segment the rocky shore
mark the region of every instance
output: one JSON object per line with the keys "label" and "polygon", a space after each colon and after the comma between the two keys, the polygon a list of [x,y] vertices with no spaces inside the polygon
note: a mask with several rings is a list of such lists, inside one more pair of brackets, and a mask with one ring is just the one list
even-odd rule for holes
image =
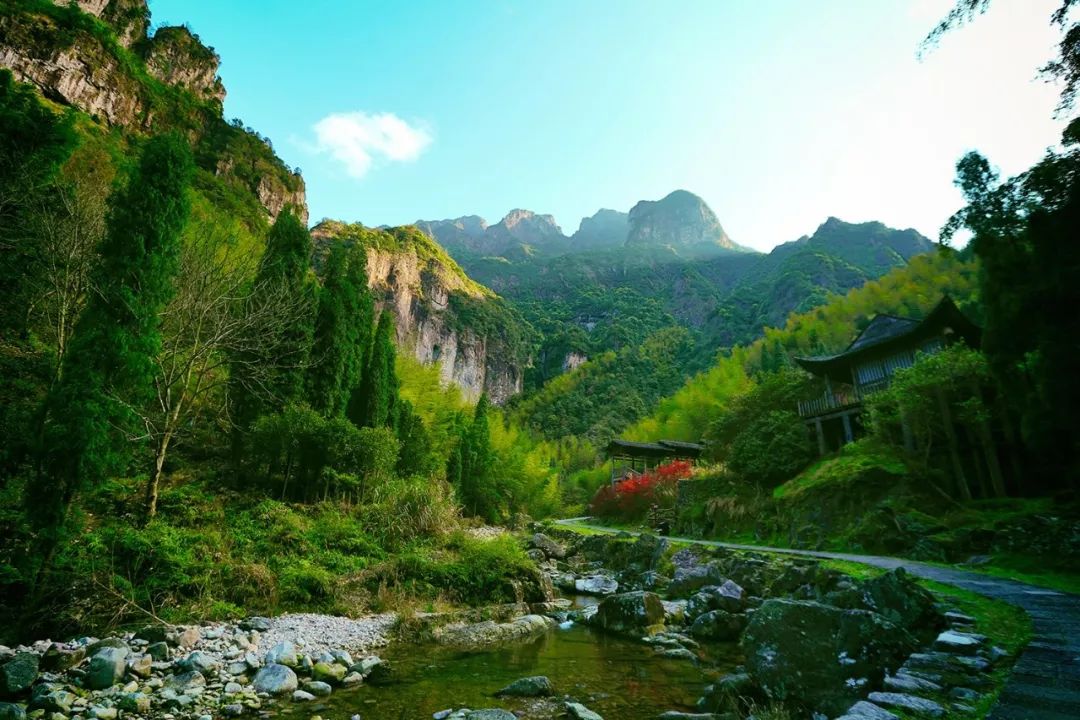
{"label": "rocky shore", "polygon": [[387,645],[396,617],[388,614],[355,619],[308,614],[291,614],[272,618],[253,617],[236,624],[219,623],[200,626],[149,625],[137,631],[100,639],[87,637],[63,643],[46,640],[15,648],[0,647],[0,690],[8,701],[0,703],[0,720],[19,720],[27,716],[54,719],[73,717],[105,719],[151,717],[194,718],[238,716],[259,710],[282,697],[302,702],[329,695],[336,689],[377,681],[386,669],[380,659],[367,651]]}
{"label": "rocky shore", "polygon": [[[525,538],[529,554],[554,585],[571,595],[592,595],[596,600],[573,609],[569,599],[497,610],[501,620],[426,616],[404,624],[391,614],[355,619],[301,613],[189,627],[151,624],[127,634],[0,648],[0,720],[138,719],[205,720],[218,717],[265,716],[294,703],[311,703],[348,688],[396,681],[392,665],[372,653],[396,638],[447,645],[469,651],[528,641],[561,626],[579,623],[641,643],[645,652],[701,667],[703,688],[694,713],[678,708],[659,716],[667,720],[747,719],[767,706],[782,705],[789,717],[842,720],[972,716],[980,700],[994,689],[994,671],[1011,659],[973,629],[974,619],[945,606],[900,570],[862,581],[808,559],[793,559],[725,550],[673,549],[665,539],[650,537],[582,536],[554,529]],[[556,695],[547,677],[524,677],[493,694],[498,698],[539,698],[522,717],[603,720],[573,696]],[[437,720],[514,720],[517,716],[504,709],[448,708],[434,715]],[[709,671],[711,649],[739,649],[743,664],[719,678]]]}

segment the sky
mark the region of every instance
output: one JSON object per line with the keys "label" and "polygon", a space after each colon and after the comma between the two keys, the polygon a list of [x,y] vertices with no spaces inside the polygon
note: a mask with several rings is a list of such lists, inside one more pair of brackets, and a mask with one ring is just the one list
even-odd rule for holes
{"label": "sky", "polygon": [[956,160],[968,150],[979,149],[1006,175],[1022,172],[1058,141],[1063,123],[1053,118],[1059,90],[1037,78],[1037,68],[1054,56],[1057,35],[1048,18],[1060,0],[994,0],[985,16],[945,36],[939,46],[919,57],[920,42],[952,5],[952,0],[532,0],[412,0],[405,2],[304,0],[149,0],[154,24],[187,24],[222,56],[226,118],[238,117],[271,140],[284,161],[303,170],[312,222],[326,218],[390,226],[477,213],[493,224],[514,207],[553,214],[567,235],[600,207],[622,210],[682,187],[704,197],[734,241],[763,251],[811,232],[829,216],[916,229],[932,238],[963,201],[952,183]]}

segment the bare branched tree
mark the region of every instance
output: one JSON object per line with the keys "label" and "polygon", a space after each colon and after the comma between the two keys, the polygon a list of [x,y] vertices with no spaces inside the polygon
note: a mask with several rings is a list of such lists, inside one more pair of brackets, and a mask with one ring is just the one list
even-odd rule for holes
{"label": "bare branched tree", "polygon": [[256,258],[211,228],[186,241],[176,282],[176,293],[162,317],[162,347],[156,363],[155,403],[145,422],[155,452],[146,493],[146,518],[156,515],[160,481],[169,448],[198,412],[204,411],[227,419],[226,392],[232,371],[252,392],[265,393],[266,380],[276,368],[295,361],[280,352],[287,331],[309,311],[308,304],[277,288],[252,286]]}
{"label": "bare branched tree", "polygon": [[38,256],[43,272],[34,274],[39,281],[28,308],[27,323],[44,328],[54,349],[53,383],[58,379],[75,320],[85,303],[92,270],[97,261],[97,248],[105,232],[107,200],[114,171],[107,155],[100,148],[77,152],[49,193],[39,199],[29,219],[30,231],[39,247]]}

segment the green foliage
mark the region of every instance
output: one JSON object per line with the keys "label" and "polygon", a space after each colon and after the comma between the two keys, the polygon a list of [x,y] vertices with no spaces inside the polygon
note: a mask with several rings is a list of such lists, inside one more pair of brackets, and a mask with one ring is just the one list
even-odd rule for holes
{"label": "green foliage", "polygon": [[494,480],[495,462],[490,443],[490,431],[488,421],[489,404],[486,395],[482,395],[477,404],[471,421],[463,430],[458,447],[451,459],[448,475],[456,485],[461,504],[468,514],[485,518],[493,521],[498,519],[499,500],[495,495]]}
{"label": "green foliage", "polygon": [[575,371],[560,376],[549,382],[540,391],[514,404],[513,418],[553,439],[574,436],[584,437],[595,443],[602,443],[619,433],[626,424],[644,415],[661,397],[676,390],[685,379],[685,366],[695,351],[693,334],[681,327],[669,327],[653,333],[642,341],[629,344],[617,352],[608,352],[589,361]]}
{"label": "green foliage", "polygon": [[308,398],[315,408],[328,415],[344,414],[352,391],[360,383],[364,361],[370,348],[372,328],[374,324],[374,306],[367,284],[366,255],[362,246],[347,247],[339,245],[332,250],[325,268],[323,284],[320,290],[312,351],[312,361],[308,377]]}
{"label": "green foliage", "polygon": [[281,412],[261,417],[254,425],[250,444],[253,464],[252,474],[282,496],[308,502],[332,497],[363,503],[369,491],[392,478],[400,444],[388,428],[359,428],[340,416],[328,418],[304,405],[288,405]]}
{"label": "green foliage", "polygon": [[969,204],[949,221],[942,233],[946,240],[962,226],[973,232],[969,247],[980,262],[979,282],[985,308],[984,349],[1012,412],[1020,418],[1020,430],[1033,472],[1045,487],[1076,487],[1080,441],[1074,431],[1076,406],[1080,400],[1080,380],[1075,372],[1076,350],[1073,339],[1080,330],[1075,310],[1080,300],[1080,251],[1073,237],[1080,214],[1080,122],[1074,121],[1065,132],[1065,151],[1050,154],[1030,170],[1002,184],[986,159],[974,152],[958,161],[957,182]]}
{"label": "green foliage", "polygon": [[792,410],[772,410],[754,419],[733,439],[727,458],[727,464],[731,471],[748,480],[763,485],[774,485],[790,477],[806,465],[813,456],[813,450],[804,424],[799,416]]}
{"label": "green foliage", "polygon": [[623,435],[634,440],[665,438],[693,441],[700,439],[701,430],[723,415],[733,398],[743,393],[753,383],[752,376],[762,369],[763,351],[775,358],[781,351],[784,356],[829,354],[843,349],[876,313],[889,313],[904,316],[918,316],[926,313],[947,293],[971,316],[977,296],[975,264],[962,259],[952,251],[914,256],[908,264],[841,296],[833,296],[825,305],[806,313],[791,316],[782,329],[766,328],[763,338],[746,347],[737,347],[717,360],[712,368],[695,376],[673,395],[661,401],[651,415],[631,426]]}
{"label": "green foliage", "polygon": [[368,427],[386,427],[395,425],[399,384],[396,374],[395,332],[392,313],[385,309],[380,315],[359,387],[354,390],[349,405],[348,416],[356,424]]}
{"label": "green foliage", "polygon": [[73,332],[70,351],[65,357],[61,377],[48,398],[43,436],[43,472],[28,494],[29,508],[37,526],[50,534],[63,526],[68,507],[82,488],[102,483],[109,474],[122,469],[131,451],[131,440],[140,436],[137,408],[149,398],[153,373],[153,360],[160,346],[159,316],[173,292],[172,279],[178,264],[180,236],[188,215],[187,189],[191,171],[191,156],[185,142],[174,136],[160,136],[147,142],[138,169],[126,188],[114,199],[91,297]]}
{"label": "green foliage", "polygon": [[261,414],[278,410],[290,403],[302,401],[304,386],[304,372],[310,356],[314,327],[313,306],[314,286],[311,276],[311,236],[290,208],[286,208],[279,215],[272,228],[257,272],[254,302],[295,305],[307,309],[301,313],[302,319],[281,330],[282,338],[275,348],[275,358],[261,358],[249,352],[241,352],[234,358],[230,381],[230,399],[232,406],[232,419],[236,428],[234,435],[234,456],[239,456],[244,433]]}
{"label": "green foliage", "polygon": [[[918,356],[914,365],[896,372],[888,388],[866,398],[866,418],[871,432],[875,437],[901,451],[910,446],[909,456],[924,473],[936,464],[944,475],[950,476],[958,497],[970,499],[972,495],[957,445],[957,427],[962,429],[966,437],[979,439],[983,457],[974,459],[983,487],[978,489],[983,496],[1004,495],[1005,489],[991,435],[992,412],[987,400],[997,394],[985,356],[962,345],[955,345],[936,353]],[[931,455],[941,448],[948,448],[952,465]],[[987,459],[991,465],[983,475],[982,465]]]}
{"label": "green foliage", "polygon": [[457,552],[454,556],[446,557],[423,550],[406,551],[394,558],[379,575],[383,582],[389,581],[404,586],[420,597],[433,596],[441,592],[461,602],[486,604],[516,602],[520,599],[519,584],[523,576],[527,577],[536,572],[517,540],[509,536],[487,540],[477,540],[460,533],[451,538],[450,547]]}
{"label": "green foliage", "polygon": [[430,477],[434,474],[438,465],[437,459],[432,451],[430,438],[423,419],[415,412],[411,403],[406,400],[398,399],[398,427],[397,434],[401,447],[397,463],[397,473],[404,477],[417,475]]}

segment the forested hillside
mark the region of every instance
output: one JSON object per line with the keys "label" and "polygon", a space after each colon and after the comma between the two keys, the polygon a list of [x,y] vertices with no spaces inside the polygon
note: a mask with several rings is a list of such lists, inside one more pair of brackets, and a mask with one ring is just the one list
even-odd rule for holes
{"label": "forested hillside", "polygon": [[[474,601],[479,588],[544,597],[536,576],[514,544],[478,544],[459,532],[463,507],[480,520],[507,522],[526,513],[553,513],[559,500],[548,453],[491,407],[484,391],[513,391],[528,342],[512,311],[461,272],[437,245],[413,230],[372,231],[329,224],[310,236],[301,178],[277,159],[267,139],[222,118],[215,55],[185,28],[161,28],[148,40],[146,4],[114,1],[78,7],[27,0],[5,5],[0,15],[0,46],[7,69],[0,69],[0,276],[6,291],[0,307],[0,512],[3,529],[0,604],[5,636],[40,628],[73,632],[80,626],[126,620],[152,606],[160,616],[222,615],[246,609],[370,608],[396,595]],[[440,329],[430,360],[457,338],[470,368],[440,379],[440,367],[420,365],[397,347],[417,349],[434,321]],[[496,352],[507,368],[490,369],[485,355]],[[398,329],[399,316],[416,322]]]}

